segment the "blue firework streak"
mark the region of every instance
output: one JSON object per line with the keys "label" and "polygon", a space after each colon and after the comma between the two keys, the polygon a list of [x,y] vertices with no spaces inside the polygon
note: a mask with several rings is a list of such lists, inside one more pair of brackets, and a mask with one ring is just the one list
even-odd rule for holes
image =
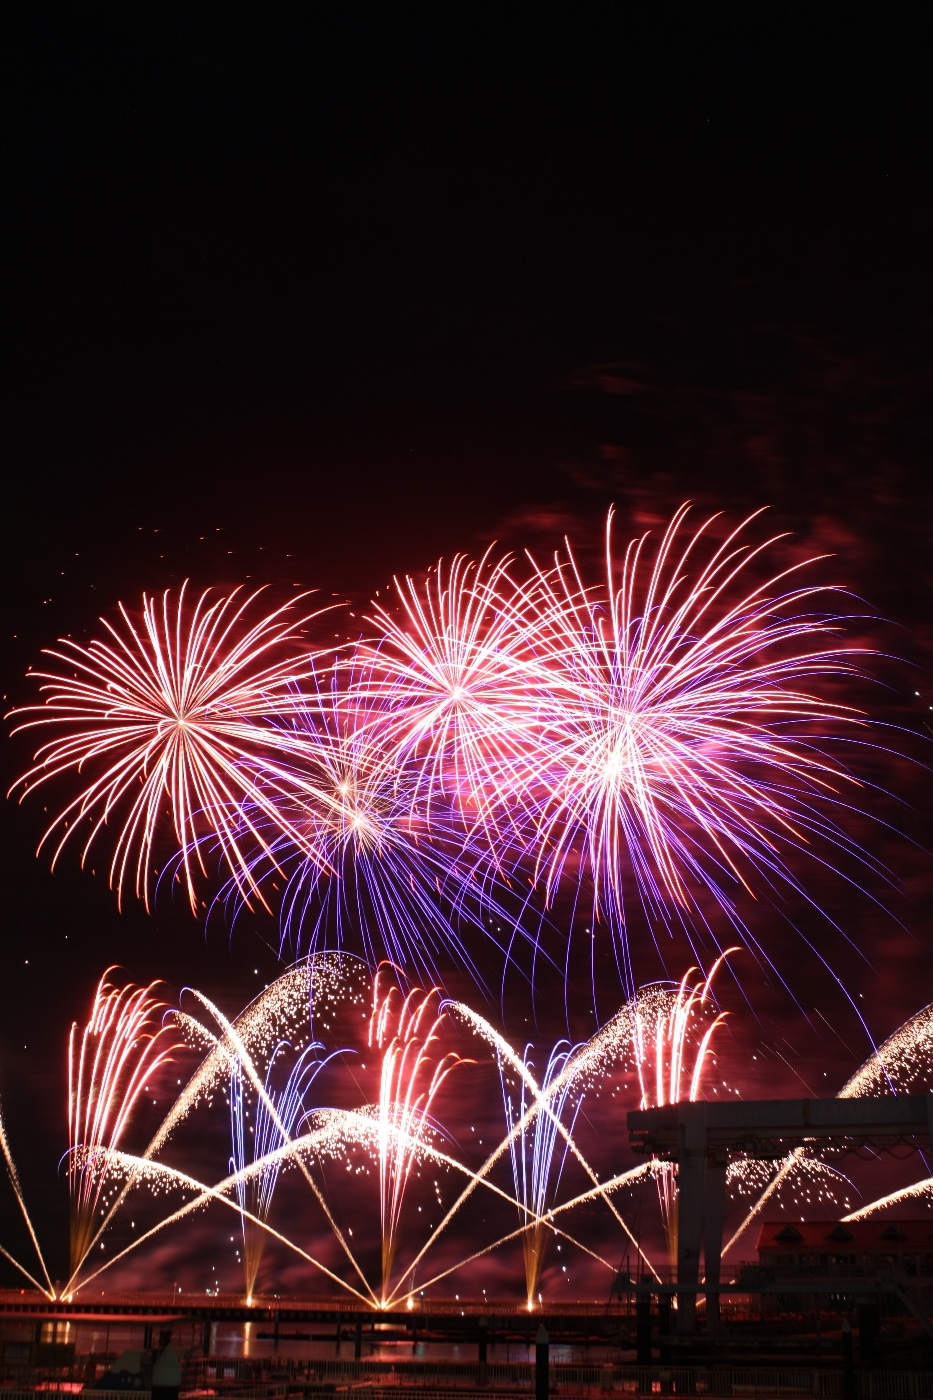
{"label": "blue firework streak", "polygon": [[[312,1040],[298,1056],[283,1087],[276,1090],[273,1082],[278,1061],[292,1049],[290,1041],[282,1040],[275,1045],[267,1068],[263,1095],[258,1097],[251,1135],[247,1127],[249,1104],[242,1063],[237,1060],[231,1074],[230,1097],[232,1153],[230,1170],[237,1174],[236,1189],[243,1235],[244,1263],[247,1297],[252,1295],[262,1255],[264,1233],[249,1222],[245,1211],[264,1222],[268,1220],[283,1160],[279,1150],[292,1140],[308,1113],[306,1095],[320,1071],[342,1051],[336,1051],[321,1058],[324,1045]],[[269,1163],[248,1176],[246,1169],[250,1163],[263,1163],[267,1158]],[[252,1137],[252,1152],[247,1152],[248,1137]]]}
{"label": "blue firework streak", "polygon": [[[499,1064],[515,1194],[521,1205],[523,1222],[526,1226],[522,1237],[528,1300],[532,1301],[536,1295],[547,1237],[547,1212],[556,1197],[583,1094],[581,1082],[565,1070],[582,1047],[561,1039],[554,1047],[549,1056],[536,1098],[530,1082],[534,1065],[531,1057],[534,1047],[527,1044],[522,1058],[529,1078],[521,1078],[518,1102],[514,1100],[506,1082],[504,1065],[500,1058]],[[561,1152],[556,1151],[559,1140],[563,1144]]]}

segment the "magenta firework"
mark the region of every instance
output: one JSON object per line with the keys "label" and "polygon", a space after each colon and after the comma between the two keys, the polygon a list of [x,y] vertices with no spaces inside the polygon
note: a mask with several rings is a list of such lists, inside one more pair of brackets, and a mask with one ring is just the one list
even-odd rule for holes
{"label": "magenta firework", "polygon": [[624,924],[629,885],[658,918],[666,905],[691,909],[702,889],[727,906],[726,884],[755,882],[755,870],[794,879],[780,854],[817,836],[846,844],[826,809],[855,780],[818,740],[860,723],[860,715],[820,694],[819,682],[856,673],[859,651],[839,638],[839,619],[819,609],[826,590],[797,580],[803,564],[761,576],[761,565],[778,541],[748,539],[753,516],[716,544],[710,519],[692,532],[685,529],[688,507],[682,507],[654,546],[648,534],[628,544],[620,559],[613,548],[613,514],[606,521],[604,573],[589,583],[568,544],[551,569],[537,566],[526,593],[525,626],[534,632],[536,664],[540,682],[536,741],[511,789],[492,793],[491,804],[521,810],[546,894],[552,899],[568,874],[589,880],[596,912]]}
{"label": "magenta firework", "polygon": [[[101,620],[107,636],[82,645],[66,637],[45,652],[54,666],[29,673],[42,687],[43,702],[13,711],[17,729],[36,730],[45,737],[21,783],[25,794],[65,773],[81,780],[83,787],[52,820],[40,845],[51,845],[53,866],[68,842],[79,845],[83,865],[95,843],[109,844],[109,880],[119,899],[128,883],[147,904],[156,875],[156,836],[164,830],[181,849],[180,874],[193,911],[197,908],[196,871],[200,834],[211,829],[236,880],[246,894],[256,892],[244,854],[242,809],[245,797],[267,812],[274,800],[266,794],[276,767],[273,754],[276,729],[261,722],[287,703],[288,688],[307,666],[295,644],[305,619],[289,604],[267,613],[258,607],[260,593],[189,598],[184,585],[176,595],[144,596],[137,614],[120,605],[116,621]],[[301,845],[305,834],[290,828],[292,838]],[[253,826],[249,835],[262,843],[262,834]],[[260,771],[268,778],[261,788],[256,780]],[[288,824],[279,810],[277,823]]]}
{"label": "magenta firework", "polygon": [[111,884],[149,899],[158,832],[173,837],[180,851],[170,866],[196,908],[195,879],[213,845],[228,870],[234,902],[276,898],[286,930],[301,947],[347,946],[348,936],[368,955],[437,968],[446,951],[470,964],[459,929],[502,927],[510,899],[512,925],[499,942],[533,932],[545,910],[585,901],[618,942],[627,990],[636,985],[629,961],[630,907],[637,904],[649,926],[705,927],[720,949],[742,929],[741,894],[784,883],[806,897],[800,858],[814,849],[825,866],[837,853],[862,858],[839,818],[857,787],[836,741],[855,737],[865,718],[827,692],[859,672],[864,652],[846,637],[835,592],[810,578],[815,560],[783,564],[779,537],[761,536],[756,514],[727,531],[716,516],[693,527],[683,506],[657,538],[647,534],[618,550],[610,511],[601,569],[590,570],[568,542],[550,565],[495,557],[439,563],[423,581],[400,579],[369,616],[367,635],[321,658],[291,606],[257,614],[257,595],[144,598],[141,621],[123,608],[106,641],[64,642],[50,653],[58,668],[37,672],[44,700],[13,715],[44,740],[22,782],[26,792],[66,774],[85,784],[53,819],[43,839],[57,856],[70,841],[83,853],[109,840]]}

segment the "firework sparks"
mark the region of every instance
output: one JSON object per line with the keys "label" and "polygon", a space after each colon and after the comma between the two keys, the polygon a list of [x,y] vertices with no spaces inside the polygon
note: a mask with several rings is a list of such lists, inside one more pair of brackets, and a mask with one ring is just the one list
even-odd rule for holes
{"label": "firework sparks", "polygon": [[923,1201],[929,1209],[933,1209],[933,1177],[929,1177],[877,1199],[842,1217],[843,1222],[863,1219],[885,1208],[908,1201]]}
{"label": "firework sparks", "polygon": [[755,872],[800,887],[782,852],[804,852],[820,840],[867,860],[832,820],[831,808],[856,780],[829,755],[819,737],[859,725],[859,713],[821,698],[814,683],[858,673],[859,651],[838,639],[839,619],[817,613],[818,600],[827,590],[794,582],[801,564],[750,587],[751,569],[775,542],[746,544],[747,520],[719,546],[706,545],[712,520],[684,539],[686,506],[676,513],[651,559],[648,536],[630,544],[620,563],[614,555],[611,512],[606,525],[605,576],[597,585],[586,584],[569,546],[550,571],[539,568],[525,595],[525,618],[534,629],[538,666],[540,739],[523,770],[513,765],[512,807],[524,813],[548,900],[554,900],[563,882],[590,879],[596,914],[625,929],[626,891],[636,891],[650,921],[667,919],[671,908],[702,919],[701,894],[709,892],[730,923],[739,926],[729,889],[755,883]]}
{"label": "firework sparks", "polygon": [[179,1046],[171,1041],[169,1028],[160,1019],[167,1005],[152,995],[155,982],[144,988],[130,984],[118,989],[107,980],[112,969],[108,969],[97,986],[90,1018],[81,1032],[73,1024],[69,1041],[68,1180],[71,1203],[71,1279],[75,1277],[100,1231],[97,1221],[103,1191],[108,1179],[108,1166],[120,1144],[138,1100],[147,1089],[149,1080],[167,1063]]}
{"label": "firework sparks", "polygon": [[0,1252],[37,1290],[46,1294],[50,1299],[54,1297],[54,1290],[33,1223],[29,1213],[16,1166],[10,1147],[2,1112],[0,1110],[0,1151],[3,1157],[8,1179],[13,1190],[19,1210],[24,1221],[44,1278],[44,1285],[36,1280],[30,1271],[0,1243]]}
{"label": "firework sparks", "polygon": [[[312,953],[329,946],[342,947],[351,939],[361,939],[366,959],[375,967],[382,958],[436,976],[438,962],[452,955],[481,982],[482,978],[461,937],[460,924],[479,927],[485,914],[506,920],[483,873],[488,862],[477,841],[470,841],[453,814],[438,801],[429,815],[418,805],[417,774],[411,764],[396,767],[380,743],[374,714],[391,715],[391,705],[370,700],[363,713],[349,700],[362,686],[361,672],[347,663],[323,677],[315,673],[279,724],[280,744],[289,754],[289,768],[277,771],[274,821],[246,804],[249,823],[268,829],[267,847],[259,850],[250,868],[254,881],[288,875],[281,901],[282,940]],[[242,896],[236,881],[226,892],[239,902]],[[296,846],[290,833],[303,830],[305,843]]]}
{"label": "firework sparks", "polygon": [[433,1131],[432,1107],[442,1084],[453,1069],[464,1062],[453,1050],[436,1059],[433,1050],[445,1017],[437,988],[426,993],[414,987],[405,996],[394,982],[386,987],[383,967],[374,978],[369,1044],[381,1052],[380,1089],[378,1105],[380,1198],[382,1226],[382,1263],[383,1297],[387,1292],[405,1194],[419,1146]]}
{"label": "firework sparks", "polygon": [[[68,1155],[75,1268],[63,1291],[72,1294],[192,1211],[211,1203],[236,1212],[243,1231],[247,1297],[254,1289],[263,1240],[274,1240],[356,1298],[383,1309],[411,1296],[417,1269],[422,1287],[430,1287],[471,1263],[518,1240],[523,1251],[526,1295],[532,1306],[542,1285],[542,1262],[549,1239],[610,1271],[606,1248],[582,1237],[573,1222],[598,1203],[616,1222],[603,1238],[624,1238],[656,1273],[626,1221],[627,1209],[612,1198],[638,1181],[655,1180],[663,1214],[672,1176],[655,1161],[615,1171],[620,1142],[603,1129],[621,1116],[596,1106],[603,1093],[642,1105],[703,1094],[721,1014],[712,998],[711,981],[690,972],[677,984],[645,987],[585,1044],[558,1043],[537,1083],[528,1046],[523,1056],[483,1018],[462,1003],[442,1002],[437,991],[402,990],[392,968],[383,966],[373,979],[357,960],[330,952],[290,969],[231,1021],[202,994],[189,992],[215,1028],[188,1013],[173,1020],[204,1053],[200,1065],[174,1100],[147,1149],[138,1157],[122,1149],[127,1121],[143,1089],[172,1048],[151,987],[114,987],[104,974],[84,1034],[74,1027],[70,1053],[72,1147]],[[439,1090],[462,1059],[453,1049],[441,1054],[447,1018],[474,1034],[490,1050],[487,1072],[499,1074],[505,1103],[506,1135],[483,1148],[481,1136],[467,1138],[468,1151],[458,1149],[435,1116]],[[792,1189],[794,1207],[836,1205],[853,1184],[830,1164],[799,1151],[777,1165],[733,1163],[728,1178],[734,1195],[758,1195],[744,1225],[784,1188]],[[234,1131],[233,1168],[214,1184],[157,1157],[161,1148],[196,1109],[202,1129],[222,1097]],[[339,1096],[362,1094],[354,1107],[307,1108],[308,1090],[326,1061],[322,1049],[343,1027],[366,1041],[379,1088],[368,1100],[355,1071],[332,1085]],[[428,1166],[463,1182],[448,1204],[435,1178],[430,1203],[442,1208],[440,1220],[427,1218],[417,1253],[400,1268],[396,1257],[408,1187]],[[333,1239],[306,1249],[273,1214],[279,1175],[286,1166],[294,1172],[290,1194],[306,1183]],[[181,1193],[183,1201],[104,1258],[105,1233],[133,1191],[149,1202]],[[862,1209],[867,1213],[901,1199],[930,1200],[928,1179]],[[882,1049],[925,1035],[928,1008],[911,1019]],[[596,1159],[578,1141],[581,1122],[591,1130],[599,1118]],[[4,1130],[0,1142],[14,1189],[20,1186]],[[337,1224],[351,1188],[353,1226]],[[365,1258],[381,1227],[379,1262]],[[35,1282],[4,1244],[2,1254]],[[501,1233],[502,1210],[518,1225]],[[569,1278],[565,1254],[554,1277]],[[569,1168],[589,1178],[580,1190]],[[334,1244],[343,1252],[343,1266],[332,1259]],[[465,1236],[453,1227],[471,1222]]]}
{"label": "firework sparks", "polygon": [[[874,1097],[892,1094],[928,1091],[933,1079],[933,1003],[914,1013],[882,1044],[846,1082],[838,1094],[839,1098]],[[767,1183],[756,1201],[726,1246],[727,1250],[735,1244],[772,1195],[799,1169],[814,1170],[825,1166],[827,1174],[833,1169],[806,1156],[804,1149],[798,1148],[784,1160],[771,1181]],[[887,1204],[916,1195],[923,1197],[927,1194],[927,1183],[922,1181],[861,1208],[845,1219],[860,1218]],[[927,1161],[921,1151],[921,1160]]]}
{"label": "firework sparks", "polygon": [[839,1098],[876,1096],[893,1093],[929,1092],[933,1083],[933,1003],[915,1013],[875,1051],[839,1091]]}
{"label": "firework sparks", "polygon": [[[248,1081],[238,1060],[231,1076],[230,1092],[232,1159],[242,1223],[244,1268],[247,1298],[253,1295],[266,1237],[265,1231],[255,1228],[255,1220],[268,1221],[283,1159],[277,1149],[291,1142],[296,1130],[307,1117],[306,1096],[317,1075],[334,1056],[321,1057],[324,1045],[314,1040],[297,1056],[283,1087],[276,1091],[272,1082],[278,1060],[286,1057],[292,1047],[284,1040],[275,1047],[266,1072],[265,1096],[259,1099],[251,1132],[247,1125],[249,1110]],[[253,1159],[265,1164],[260,1171],[246,1175],[248,1137],[251,1141]]]}
{"label": "firework sparks", "polygon": [[395,608],[376,604],[371,621],[377,630],[378,643],[360,645],[361,674],[350,690],[354,706],[373,712],[366,729],[395,766],[411,765],[415,772],[415,796],[430,814],[432,802],[444,796],[473,817],[477,803],[500,769],[508,774],[517,753],[534,732],[539,704],[531,680],[535,665],[531,639],[515,611],[521,592],[509,575],[509,558],[494,563],[489,549],[478,564],[458,555],[449,565],[441,559],[421,586],[409,577],[395,582]]}
{"label": "firework sparks", "polygon": [[20,781],[25,795],[62,774],[80,775],[87,785],[50,823],[39,846],[51,845],[53,866],[68,842],[80,845],[82,865],[106,828],[115,829],[108,877],[120,900],[127,884],[148,904],[158,869],[154,862],[159,833],[170,834],[181,851],[179,873],[193,913],[197,911],[196,876],[204,833],[215,835],[231,872],[246,896],[257,893],[243,846],[241,808],[247,796],[271,818],[277,812],[271,793],[277,730],[263,721],[288,703],[289,688],[305,672],[306,664],[294,655],[306,616],[295,616],[293,602],[255,618],[258,593],[189,599],[184,585],[176,595],[144,596],[140,618],[121,606],[116,622],[101,619],[108,636],[83,646],[67,638],[46,653],[60,668],[30,672],[42,688],[44,702],[13,711],[17,729],[53,733],[36,751],[34,765]]}
{"label": "firework sparks", "polygon": [[109,877],[118,894],[131,887],[148,902],[162,839],[171,837],[180,853],[169,866],[192,905],[211,848],[228,871],[233,905],[280,896],[284,938],[294,933],[313,949],[358,936],[372,964],[382,953],[432,975],[450,952],[477,975],[458,922],[464,916],[499,942],[507,959],[515,938],[537,939],[547,909],[591,899],[594,920],[609,927],[626,995],[638,985],[630,938],[632,905],[640,907],[650,929],[677,923],[689,938],[719,938],[722,922],[767,960],[741,915],[742,892],[786,887],[807,900],[797,858],[874,868],[837,817],[858,782],[836,754],[857,743],[861,712],[823,697],[823,689],[859,674],[862,652],[842,636],[843,620],[829,609],[833,590],[799,581],[803,562],[766,576],[778,538],[755,541],[750,516],[717,544],[715,516],[690,533],[682,506],[654,546],[646,534],[618,555],[609,513],[602,577],[588,582],[569,542],[550,567],[493,556],[439,562],[424,581],[400,578],[367,619],[375,634],[315,659],[298,647],[304,623],[290,604],[265,615],[255,594],[144,596],[140,618],[126,610],[86,647],[66,640],[49,653],[57,667],[36,672],[44,700],[14,713],[18,727],[48,735],[22,781],[24,792],[79,773],[86,786],[53,819],[43,838],[56,860],[69,842],[87,859],[112,831]]}
{"label": "firework sparks", "polygon": [[[517,1104],[508,1090],[503,1059],[499,1060],[515,1194],[522,1205],[523,1234],[522,1239],[527,1297],[530,1306],[536,1296],[549,1232],[549,1209],[559,1185],[582,1096],[580,1092],[574,1097],[570,1090],[580,1082],[564,1072],[580,1048],[561,1041],[550,1052],[540,1086],[531,1091],[533,1065],[530,1059],[533,1047],[526,1047],[524,1058],[527,1074],[521,1077]],[[560,1139],[564,1144],[555,1168],[555,1150]],[[542,1098],[547,1102],[549,1112],[541,1112],[538,1107]],[[532,1100],[535,1110],[529,1113]]]}

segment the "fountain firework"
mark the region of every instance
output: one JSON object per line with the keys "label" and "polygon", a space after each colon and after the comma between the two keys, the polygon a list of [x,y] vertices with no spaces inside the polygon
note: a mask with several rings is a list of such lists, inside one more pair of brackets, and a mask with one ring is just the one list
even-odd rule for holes
{"label": "fountain firework", "polygon": [[[574,1079],[564,1072],[580,1047],[561,1040],[549,1054],[540,1086],[533,1088],[531,1046],[527,1046],[523,1057],[526,1073],[521,1077],[518,1100],[515,1104],[507,1086],[504,1061],[499,1061],[515,1195],[522,1205],[522,1241],[527,1299],[530,1308],[537,1294],[546,1244],[552,1228],[547,1218],[549,1207],[559,1186],[582,1096],[573,1097]],[[555,1148],[562,1147],[555,1166]],[[547,1105],[546,1111],[539,1111],[542,1100]],[[561,1124],[566,1129],[566,1137],[560,1132]]]}
{"label": "fountain firework", "polygon": [[[314,1040],[297,1055],[284,1085],[277,1092],[272,1081],[280,1062],[288,1058],[292,1049],[289,1041],[280,1041],[273,1051],[266,1074],[265,1092],[252,1112],[250,1107],[249,1082],[239,1059],[231,1073],[230,1096],[232,1152],[231,1164],[241,1216],[246,1296],[252,1298],[267,1236],[253,1221],[267,1223],[284,1158],[279,1149],[290,1144],[309,1115],[306,1096],[317,1075],[334,1056],[319,1057],[325,1046]],[[248,1160],[258,1165],[258,1171],[246,1172]]]}
{"label": "fountain firework", "polygon": [[89,1020],[79,1034],[77,1023],[72,1025],[68,1049],[69,1089],[68,1112],[69,1147],[67,1165],[71,1215],[70,1280],[74,1280],[99,1234],[98,1219],[105,1190],[109,1187],[109,1168],[140,1097],[180,1045],[171,1040],[170,1028],[160,1021],[167,1004],[152,996],[156,982],[142,988],[129,984],[119,989],[108,981],[112,968],[99,980]]}
{"label": "fountain firework", "polygon": [[[600,1102],[638,1105],[677,1093],[712,1094],[713,1035],[722,1022],[707,980],[688,974],[677,985],[645,988],[587,1042],[557,1045],[537,1082],[530,1047],[522,1054],[472,1008],[403,985],[387,966],[372,979],[359,961],[331,952],[294,966],[231,1021],[201,993],[188,993],[196,1009],[170,1013],[161,1030],[151,987],[116,987],[104,975],[85,1034],[73,1033],[70,1062],[74,1087],[69,1183],[85,1224],[66,1293],[83,1288],[205,1207],[234,1212],[243,1230],[246,1296],[258,1288],[260,1238],[291,1254],[336,1289],[372,1307],[399,1306],[418,1286],[433,1289],[463,1269],[521,1250],[526,1301],[569,1278],[572,1259],[594,1261],[609,1284],[623,1251],[641,1250],[646,1270],[654,1266],[632,1233],[624,1192],[653,1178],[664,1192],[670,1179],[652,1162],[619,1171],[625,1117]],[[803,1200],[836,1201],[850,1186],[830,1162],[797,1155],[764,1178],[760,1164],[731,1169],[733,1189],[760,1197],[752,1215],[786,1188]],[[173,1026],[197,1055],[198,1063],[142,1153],[127,1150],[142,1082],[153,1082],[174,1043]],[[185,1149],[183,1129],[196,1132],[197,1161],[216,1143],[217,1099],[237,1130],[232,1163],[205,1177],[173,1163]],[[465,1131],[462,1112],[473,1094],[483,1098],[497,1077],[503,1090],[502,1130]],[[920,1044],[924,1066],[913,1065],[919,1082],[931,1080],[927,1015],[920,1013],[886,1045]],[[132,1202],[133,1216],[156,1214],[125,1242],[118,1228]],[[443,1113],[448,1077],[456,1068],[458,1119]],[[5,1129],[1,1138],[8,1174],[28,1220]],[[559,1268],[542,1273],[548,1240],[561,1250]],[[594,1208],[606,1213],[595,1247]],[[356,1048],[376,1061],[367,1067],[349,1052]],[[403,1262],[399,1257],[401,1235],[413,1246]],[[378,1259],[368,1259],[368,1240],[379,1240]],[[928,1183],[919,1182],[908,1193],[928,1195]],[[325,1073],[330,1107],[320,1107]],[[425,1201],[432,1218],[414,1208]]]}
{"label": "fountain firework", "polygon": [[373,1004],[368,1043],[380,1051],[381,1061],[378,1112],[378,1144],[382,1254],[382,1299],[388,1296],[390,1274],[397,1245],[401,1211],[412,1170],[430,1137],[438,1134],[431,1112],[439,1090],[450,1072],[465,1061],[452,1050],[437,1058],[434,1050],[445,1018],[437,988],[426,993],[416,987],[404,994],[394,982],[386,986],[380,967],[373,984]]}

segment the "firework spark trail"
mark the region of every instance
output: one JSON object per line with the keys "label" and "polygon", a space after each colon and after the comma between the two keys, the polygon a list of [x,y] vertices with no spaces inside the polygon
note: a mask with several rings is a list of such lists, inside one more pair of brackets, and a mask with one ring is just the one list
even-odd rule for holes
{"label": "firework spark trail", "polygon": [[[267,790],[275,772],[276,729],[264,723],[270,713],[289,707],[289,690],[307,669],[292,657],[303,627],[323,610],[299,617],[293,613],[296,599],[257,619],[252,617],[261,591],[244,595],[240,589],[211,601],[209,591],[190,603],[183,584],[177,595],[143,596],[141,622],[120,604],[118,622],[101,621],[108,635],[83,646],[67,638],[45,653],[63,669],[30,672],[40,683],[44,701],[12,711],[19,730],[54,731],[35,753],[33,766],[20,781],[24,795],[61,774],[92,774],[89,784],[52,820],[39,845],[54,841],[53,867],[67,842],[80,841],[82,866],[106,826],[118,822],[108,876],[120,902],[127,882],[149,907],[156,834],[168,827],[181,851],[180,870],[192,912],[197,912],[195,853],[200,864],[200,837],[208,830],[217,836],[226,863],[245,896],[258,895],[243,846],[242,805],[247,797],[271,819],[277,809]],[[250,837],[262,844],[263,836],[254,823]],[[300,845],[302,832],[290,833]]]}
{"label": "firework spark trail", "polygon": [[[489,1043],[499,1058],[509,1064],[518,1077],[524,1081],[534,1100],[523,1119],[519,1120],[482,1166],[476,1174],[476,1180],[471,1182],[447,1213],[435,1233],[435,1239],[444,1231],[457,1211],[479,1183],[483,1182],[500,1158],[509,1150],[514,1135],[526,1131],[534,1116],[540,1111],[552,1113],[547,1098],[541,1096],[534,1078],[529,1073],[522,1059],[499,1033],[481,1016],[463,1003],[447,1003],[449,1012],[460,1017],[464,1022]],[[598,1175],[586,1160],[558,1117],[552,1114],[557,1131],[564,1137],[571,1152],[595,1186],[599,1185]],[[654,1268],[613,1203],[606,1197],[606,1204],[618,1224],[649,1269],[654,1273]],[[571,1065],[562,1072],[550,1087],[550,1095],[560,1091],[565,1076],[575,1067]],[[413,1262],[412,1269],[416,1266],[423,1254],[423,1249]]]}
{"label": "firework spark trail", "polygon": [[[242,1215],[243,1208],[237,1199],[231,1199],[230,1192],[236,1196],[239,1179],[242,1175],[249,1177],[271,1169],[284,1158],[297,1160],[297,1147],[307,1149],[314,1135],[304,1137],[285,1144],[268,1158],[258,1160],[245,1168],[243,1173],[233,1173],[213,1188],[186,1173],[162,1163],[120,1152],[114,1153],[113,1164],[125,1166],[128,1181],[137,1182],[146,1178],[163,1185],[182,1186],[197,1192],[197,1196],[134,1240],[118,1253],[81,1281],[79,1287],[86,1287],[103,1273],[157,1233],[211,1201],[215,1201]],[[361,1302],[376,1302],[375,1296],[363,1280],[369,1296],[358,1291],[298,1245],[288,1236],[280,1232],[259,1217],[246,1212],[248,1220],[258,1229],[296,1253]],[[333,1135],[329,1128],[322,1134],[328,1138]]]}
{"label": "firework spark trail", "polygon": [[252,1214],[265,1221],[269,1218],[282,1160],[271,1155],[279,1147],[291,1141],[296,1123],[307,1114],[305,1095],[318,1074],[340,1051],[319,1059],[324,1047],[321,1042],[313,1041],[298,1055],[285,1084],[278,1092],[271,1085],[277,1059],[292,1049],[287,1041],[280,1041],[273,1052],[267,1067],[265,1089],[269,1101],[275,1105],[276,1116],[268,1113],[264,1099],[259,1102],[252,1138],[252,1154],[255,1159],[269,1160],[269,1166],[257,1174],[245,1177],[247,1099],[242,1068],[239,1062],[231,1075],[230,1098],[232,1147],[233,1155],[231,1164],[237,1174],[237,1193],[242,1212],[243,1255],[247,1297],[253,1296],[266,1236],[250,1227],[246,1205],[252,1199]]}
{"label": "firework spark trail", "polygon": [[840,802],[839,791],[856,780],[816,744],[814,730],[827,725],[832,733],[862,722],[859,713],[802,688],[809,681],[858,674],[857,649],[837,639],[837,619],[815,613],[816,598],[829,590],[793,583],[799,564],[744,592],[749,569],[778,539],[752,546],[740,538],[752,516],[702,559],[712,519],[681,543],[687,507],[679,509],[649,563],[647,536],[629,545],[620,567],[613,556],[611,512],[607,521],[604,581],[595,587],[585,584],[570,547],[549,571],[534,563],[535,581],[526,591],[526,615],[535,607],[535,644],[540,672],[548,677],[539,694],[539,743],[532,762],[512,772],[521,789],[508,797],[533,815],[537,875],[550,902],[577,862],[592,884],[594,911],[625,929],[626,867],[650,919],[661,918],[669,905],[699,914],[699,892],[706,889],[733,922],[736,917],[723,880],[753,886],[752,871],[797,886],[780,849],[809,850],[813,839],[826,840],[864,862],[868,859],[822,809]]}
{"label": "firework spark trail", "polygon": [[68,1181],[71,1204],[71,1279],[75,1276],[95,1238],[95,1218],[100,1211],[101,1193],[108,1176],[108,1162],[123,1136],[134,1109],[151,1076],[155,1075],[181,1046],[169,1042],[168,1028],[157,1019],[166,1004],[151,995],[155,982],[146,987],[127,986],[118,989],[107,980],[113,968],[106,970],[96,990],[90,1018],[79,1037],[77,1023],[73,1024],[69,1038]]}
{"label": "firework spark trail", "polygon": [[[723,1258],[737,1242],[768,1201],[795,1174],[825,1176],[836,1182],[842,1182],[851,1189],[855,1189],[853,1183],[844,1173],[817,1158],[808,1155],[805,1147],[801,1146],[792,1150],[781,1162],[773,1178],[760,1194],[751,1208],[722,1251]],[[741,1162],[733,1164],[737,1169],[735,1176],[740,1177],[746,1164]]]}
{"label": "firework spark trail", "polygon": [[914,1014],[875,1051],[846,1083],[839,1092],[838,1097],[847,1098],[912,1092],[915,1088],[927,1092],[933,1085],[933,1002]]}
{"label": "firework spark trail", "polygon": [[[719,1011],[701,1032],[695,1023],[711,1001],[713,981],[720,967],[737,948],[729,948],[717,958],[708,977],[696,982],[689,980],[700,970],[690,967],[674,990],[657,983],[641,989],[618,1014],[627,1026],[640,1088],[640,1108],[645,1109],[697,1098],[714,1034],[726,1019],[726,1013]],[[685,1096],[684,1071],[690,1073]],[[699,1036],[694,1048],[690,1038]]]}
{"label": "firework spark trail", "polygon": [[0,1251],[33,1285],[40,1292],[53,1300],[55,1293],[51,1280],[31,1218],[28,1211],[15,1163],[10,1148],[2,1112],[0,1108],[0,1145],[9,1180],[44,1277],[45,1285],[38,1282],[33,1276],[7,1249],[0,1245]]}
{"label": "firework spark trail", "polygon": [[[550,1109],[549,1113],[534,1112],[529,1141],[528,1132],[514,1133],[516,1121],[528,1121],[528,1081],[522,1077],[517,1112],[507,1087],[503,1062],[499,1059],[499,1066],[515,1193],[524,1206],[524,1217],[535,1216],[534,1224],[522,1226],[522,1239],[527,1295],[530,1303],[536,1293],[547,1240],[547,1228],[544,1218],[550,1196],[557,1192],[568,1150],[567,1138],[563,1138],[563,1150],[555,1177],[552,1182],[554,1155],[559,1136],[557,1122],[563,1122],[571,1087],[571,1081],[565,1077],[562,1088],[552,1095],[551,1087],[581,1048],[562,1040],[551,1050],[538,1091],[537,1101],[546,1100]],[[577,1097],[566,1130],[571,1137],[583,1095]],[[533,1066],[530,1056],[533,1047],[528,1045],[523,1058],[530,1079]]]}
{"label": "firework spark trail", "polygon": [[876,1211],[901,1202],[918,1198],[927,1200],[933,1206],[933,1175],[880,1198],[842,1217],[843,1223],[866,1218]]}
{"label": "firework spark trail", "polygon": [[373,982],[373,1002],[368,1044],[381,1052],[380,1089],[378,1103],[379,1142],[380,1208],[382,1227],[382,1286],[385,1295],[395,1252],[402,1207],[418,1145],[432,1124],[431,1112],[437,1093],[451,1071],[459,1064],[469,1063],[452,1051],[435,1061],[430,1048],[437,1043],[445,1016],[438,989],[412,988],[405,996],[394,983],[384,990],[379,980],[384,968],[379,968]]}
{"label": "firework spark trail", "polygon": [[179,1011],[173,1013],[176,1024],[190,1034],[194,1042],[208,1052],[177,1098],[143,1155],[150,1158],[162,1149],[173,1132],[198,1103],[225,1084],[243,1046],[249,1059],[254,1060],[270,1053],[281,1038],[300,1046],[302,1028],[309,1039],[316,1021],[326,1032],[332,1028],[333,1006],[340,1004],[364,1006],[368,997],[362,980],[366,968],[360,961],[342,952],[320,953],[295,964],[260,993],[235,1020],[235,1033],[228,1037],[206,1029],[197,1019]]}

